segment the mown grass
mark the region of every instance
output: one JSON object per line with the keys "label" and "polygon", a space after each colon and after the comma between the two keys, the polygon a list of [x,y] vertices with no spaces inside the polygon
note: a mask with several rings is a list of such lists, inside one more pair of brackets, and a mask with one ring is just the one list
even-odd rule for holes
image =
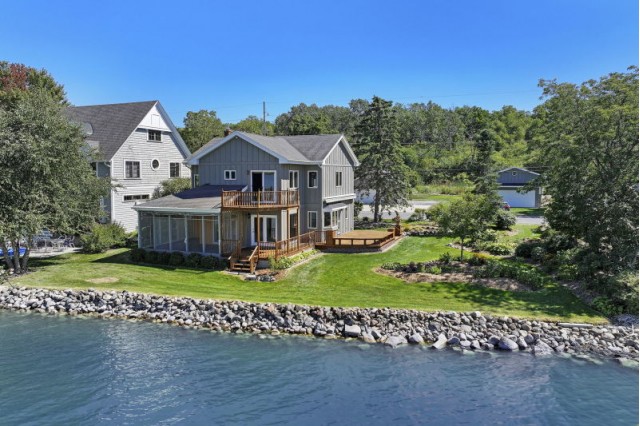
{"label": "mown grass", "polygon": [[[385,253],[367,254],[324,254],[292,269],[284,279],[271,283],[245,281],[234,275],[219,272],[129,264],[127,249],[121,249],[98,255],[72,254],[44,260],[34,260],[35,272],[15,280],[16,285],[56,288],[87,288],[125,290],[137,292],[202,298],[349,307],[386,307],[428,310],[480,311],[493,314],[552,320],[592,322],[604,322],[603,318],[562,287],[553,284],[538,292],[511,292],[489,289],[465,283],[424,283],[410,284],[398,279],[377,273],[373,270],[385,262],[425,261],[437,258],[446,251],[458,253],[445,245],[451,240],[429,237],[406,237],[395,247]],[[117,282],[95,283],[87,279],[116,278]]]}
{"label": "mown grass", "polygon": [[544,209],[542,208],[523,208],[511,207],[510,211],[517,216],[540,217],[544,216]]}

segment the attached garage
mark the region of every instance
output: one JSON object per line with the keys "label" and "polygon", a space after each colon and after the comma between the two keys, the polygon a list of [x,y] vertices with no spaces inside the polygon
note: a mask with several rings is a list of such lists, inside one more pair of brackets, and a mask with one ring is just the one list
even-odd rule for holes
{"label": "attached garage", "polygon": [[497,192],[503,199],[507,203],[512,207],[522,207],[533,208],[537,207],[536,202],[536,191],[531,191],[524,193],[518,193],[515,189],[511,189],[507,190],[502,189]]}

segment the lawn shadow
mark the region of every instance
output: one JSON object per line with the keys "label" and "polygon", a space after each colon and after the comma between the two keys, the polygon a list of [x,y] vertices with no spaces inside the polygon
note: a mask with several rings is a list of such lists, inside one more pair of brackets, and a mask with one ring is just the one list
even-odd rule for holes
{"label": "lawn shadow", "polygon": [[216,271],[212,270],[207,270],[182,266],[176,267],[176,266],[152,264],[148,263],[135,263],[131,261],[129,256],[130,250],[116,253],[98,258],[90,261],[94,263],[113,264],[137,266],[159,270],[170,271],[185,270],[197,274],[203,274]]}

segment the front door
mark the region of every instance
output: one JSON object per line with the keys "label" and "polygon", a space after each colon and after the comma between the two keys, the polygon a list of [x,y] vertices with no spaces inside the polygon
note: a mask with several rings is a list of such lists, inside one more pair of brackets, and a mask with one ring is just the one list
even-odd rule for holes
{"label": "front door", "polygon": [[252,245],[257,245],[257,241],[266,242],[273,242],[277,241],[277,216],[262,216],[252,215],[251,229],[252,241]]}

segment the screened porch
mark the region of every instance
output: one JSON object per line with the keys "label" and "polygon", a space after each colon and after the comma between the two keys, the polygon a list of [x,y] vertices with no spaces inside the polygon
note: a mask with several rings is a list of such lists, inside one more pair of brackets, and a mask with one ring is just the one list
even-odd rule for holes
{"label": "screened porch", "polygon": [[218,214],[212,215],[164,214],[145,212],[139,212],[139,247],[150,250],[161,251],[177,251],[187,253],[220,254],[220,219]]}

